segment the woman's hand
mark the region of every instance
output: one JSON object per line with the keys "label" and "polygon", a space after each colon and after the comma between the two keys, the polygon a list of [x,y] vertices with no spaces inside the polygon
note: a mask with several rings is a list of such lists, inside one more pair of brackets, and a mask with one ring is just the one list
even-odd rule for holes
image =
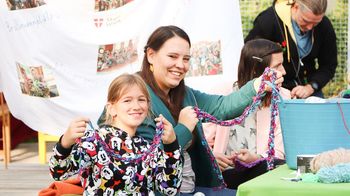
{"label": "woman's hand", "polygon": [[155,120],[157,122],[157,126],[162,120],[164,126],[164,130],[163,134],[161,138],[162,138],[163,144],[169,144],[173,143],[176,139],[176,135],[172,125],[161,113]]}
{"label": "woman's hand", "polygon": [[195,111],[192,106],[187,106],[180,111],[178,123],[185,125],[192,133],[194,129],[199,120],[198,121],[197,114],[196,115]]}
{"label": "woman's hand", "polygon": [[[271,77],[274,71],[276,74],[276,81],[273,83],[278,87],[276,88],[280,88],[281,87],[284,80],[282,72],[281,72],[277,70],[274,70],[270,69],[272,70],[268,73],[268,77]],[[261,84],[261,82],[263,75],[260,76],[260,77],[255,80],[253,86],[254,84],[254,88],[257,93]],[[268,85],[266,83],[264,87],[265,91],[271,92],[272,90],[272,88]]]}
{"label": "woman's hand", "polygon": [[75,142],[76,139],[81,137],[83,136],[86,129],[86,122],[90,121],[89,120],[88,118],[84,117],[81,117],[77,118],[72,121],[71,122],[68,128],[64,134],[61,140],[61,143],[62,147],[69,149]]}
{"label": "woman's hand", "polygon": [[241,161],[246,163],[250,163],[255,161],[259,159],[260,157],[260,156],[254,153],[252,153],[247,149],[240,149],[236,154],[235,158]]}

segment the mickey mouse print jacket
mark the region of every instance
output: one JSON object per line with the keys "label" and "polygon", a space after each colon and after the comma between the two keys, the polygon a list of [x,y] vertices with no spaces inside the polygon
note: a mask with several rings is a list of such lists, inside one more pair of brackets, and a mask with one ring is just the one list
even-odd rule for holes
{"label": "mickey mouse print jacket", "polygon": [[[137,163],[133,162],[123,161],[114,156],[111,156],[111,151],[125,158],[131,158],[147,152],[150,147],[150,143],[142,137],[138,136],[131,137],[125,132],[117,128],[106,125],[97,130],[88,129],[80,140],[80,142],[73,145],[71,149],[66,149],[61,146],[60,141],[54,147],[54,153],[49,162],[50,170],[52,177],[56,180],[64,180],[74,175],[79,173],[84,190],[84,195],[152,195],[157,191],[166,195],[177,195],[181,182],[183,158],[180,154],[181,150],[177,140],[170,144],[164,145],[164,150],[156,148],[153,156],[147,156],[146,159]],[[96,139],[95,135],[95,131],[102,141]]]}

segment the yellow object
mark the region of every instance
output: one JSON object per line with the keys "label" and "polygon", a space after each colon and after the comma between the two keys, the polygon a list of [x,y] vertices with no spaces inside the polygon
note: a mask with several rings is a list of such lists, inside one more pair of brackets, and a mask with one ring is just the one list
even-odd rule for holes
{"label": "yellow object", "polygon": [[287,26],[292,39],[296,44],[296,38],[293,29],[291,18],[291,8],[292,4],[289,3],[289,0],[286,2],[288,2],[286,5],[285,1],[287,0],[279,0],[275,5],[275,9],[277,14],[282,21],[284,28],[284,32],[287,50],[288,62],[290,62],[290,52],[289,41],[288,37]]}
{"label": "yellow object", "polygon": [[5,169],[7,169],[9,162],[10,164],[11,156],[11,137],[10,116],[10,112],[8,107],[4,100],[3,94],[4,93],[0,92],[1,112],[2,132],[2,138],[0,138],[1,141],[2,139],[3,145],[3,153]]}
{"label": "yellow object", "polygon": [[47,151],[46,148],[46,142],[57,142],[59,140],[59,136],[55,136],[40,132],[38,132],[38,139],[39,157],[39,163],[41,164],[45,164],[47,163],[46,156]]}

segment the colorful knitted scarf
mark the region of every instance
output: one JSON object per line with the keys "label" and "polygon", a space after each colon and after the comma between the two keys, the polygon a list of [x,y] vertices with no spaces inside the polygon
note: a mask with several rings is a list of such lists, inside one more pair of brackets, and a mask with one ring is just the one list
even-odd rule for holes
{"label": "colorful knitted scarf", "polygon": [[[151,144],[149,149],[148,149],[144,152],[137,154],[133,157],[122,157],[119,153],[115,153],[115,151],[109,147],[107,143],[101,138],[97,132],[98,131],[94,131],[94,135],[85,140],[90,141],[97,140],[101,145],[104,150],[106,151],[107,155],[123,162],[139,163],[146,160],[151,160],[155,155],[155,149],[156,149],[160,146],[161,142],[161,137],[164,131],[164,124],[161,122],[157,124],[156,129],[156,133]],[[92,130],[95,130],[91,122],[89,122],[89,125]],[[147,159],[147,157],[150,157],[150,159]]]}
{"label": "colorful knitted scarf", "polygon": [[[268,171],[274,168],[274,164],[273,164],[275,152],[274,147],[274,132],[276,128],[276,124],[275,120],[278,113],[277,101],[279,100],[279,90],[273,85],[276,80],[276,73],[272,71],[272,76],[268,76],[271,71],[268,67],[264,71],[260,87],[259,88],[257,94],[253,99],[253,103],[245,109],[241,116],[231,120],[225,121],[219,120],[213,116],[201,110],[197,107],[193,107],[196,113],[198,118],[204,122],[210,122],[222,126],[227,126],[238,125],[242,123],[246,117],[253,113],[261,104],[262,99],[265,95],[265,85],[271,86],[272,90],[271,107],[270,105],[271,113],[271,118],[269,135],[268,144],[268,157],[260,159],[251,163],[245,163],[235,159],[235,166],[239,169],[246,168],[250,168],[256,165],[262,161],[266,159]],[[202,133],[201,144],[206,148],[207,152],[211,158],[212,163],[215,172],[221,181],[222,185],[218,188],[225,187],[225,185],[222,174],[217,164],[210,148],[205,138],[204,137],[204,133]]]}
{"label": "colorful knitted scarf", "polygon": [[[164,124],[161,122],[157,124],[156,129],[156,134],[153,139],[153,141],[149,148],[145,151],[139,154],[137,154],[133,157],[124,157],[117,153],[112,149],[108,146],[108,145],[100,136],[89,120],[88,125],[89,123],[89,128],[86,129],[88,130],[92,130],[94,134],[88,137],[84,138],[84,141],[91,142],[97,141],[108,155],[108,157],[112,157],[117,160],[124,162],[139,164],[139,163],[143,162],[147,165],[151,164],[151,162],[157,154],[156,153],[156,149],[160,146],[161,142],[161,137],[164,131]],[[83,153],[80,153],[80,160],[78,161],[79,165],[79,170],[78,172],[81,177],[83,173],[84,172],[89,173],[89,171],[86,165],[87,164],[82,161],[81,161],[84,155]],[[83,140],[80,137],[76,142],[77,144],[82,145]],[[84,188],[87,181],[87,179],[83,177],[82,177],[83,181]],[[136,175],[136,173],[135,173],[132,178],[135,179]]]}
{"label": "colorful knitted scarf", "polygon": [[[253,103],[245,109],[241,116],[231,120],[227,121],[218,120],[213,116],[201,110],[197,107],[193,107],[196,113],[198,118],[204,122],[209,122],[223,126],[229,126],[241,124],[245,118],[255,111],[261,104],[262,100],[265,95],[265,86],[268,85],[272,87],[271,112],[271,119],[268,143],[269,147],[267,161],[267,167],[270,171],[274,167],[273,162],[273,158],[275,154],[274,147],[274,131],[276,127],[275,119],[278,114],[277,103],[279,99],[279,90],[275,88],[273,84],[276,79],[276,74],[274,71],[270,77],[269,74],[272,71],[268,68],[266,68],[263,74],[262,81],[256,96],[253,99]],[[108,156],[114,157],[114,158],[124,162],[133,162],[138,163],[150,157],[150,161],[155,155],[154,153],[155,149],[159,147],[161,142],[161,136],[164,130],[164,125],[161,123],[159,123],[156,128],[156,134],[154,137],[149,149],[145,153],[139,154],[134,157],[128,158],[121,156],[112,149],[100,138],[96,131],[94,135],[89,138],[89,140],[96,140],[102,145],[104,150],[107,152]],[[217,188],[225,188],[226,186],[223,179],[222,174],[215,159],[209,146],[204,136],[203,129],[202,131],[201,144],[205,147],[210,158],[216,174],[221,182],[221,185]],[[250,168],[262,161],[266,159],[264,158],[248,164],[240,161],[236,160],[236,167]],[[89,122],[90,128],[94,130],[91,122]]]}

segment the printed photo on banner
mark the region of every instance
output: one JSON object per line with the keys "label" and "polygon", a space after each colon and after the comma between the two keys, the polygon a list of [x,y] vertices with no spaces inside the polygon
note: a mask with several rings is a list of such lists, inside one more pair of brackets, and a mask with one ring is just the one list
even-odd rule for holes
{"label": "printed photo on banner", "polygon": [[51,72],[52,71],[47,68],[42,67],[44,66],[29,66],[23,65],[17,62],[16,63],[19,82],[22,93],[31,96],[41,97],[46,98],[55,97],[59,96],[58,90],[56,85],[55,80]]}
{"label": "printed photo on banner", "polygon": [[118,8],[134,0],[95,0],[95,11],[106,11],[112,9]]}
{"label": "printed photo on banner", "polygon": [[116,44],[100,45],[98,51],[97,68],[97,72],[108,72],[114,70],[119,69],[134,62],[138,59],[137,47],[138,39],[130,39],[130,40],[117,43]]}
{"label": "printed photo on banner", "polygon": [[14,10],[25,9],[38,7],[46,4],[44,0],[6,0],[7,5],[9,9],[10,10]]}
{"label": "printed photo on banner", "polygon": [[195,43],[192,45],[191,54],[190,65],[190,69],[187,75],[189,77],[201,76],[214,75],[218,75],[222,74],[223,70],[222,65],[222,60],[220,55],[221,51],[221,45],[220,40],[218,41],[202,41]]}

